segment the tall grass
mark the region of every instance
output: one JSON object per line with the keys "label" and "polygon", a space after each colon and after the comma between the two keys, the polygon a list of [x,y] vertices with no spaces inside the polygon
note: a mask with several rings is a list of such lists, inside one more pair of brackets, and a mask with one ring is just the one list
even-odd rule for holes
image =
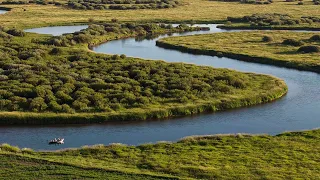
{"label": "tall grass", "polygon": [[[237,135],[213,135],[192,137],[188,137],[174,143],[162,142],[155,144],[145,144],[137,146],[118,145],[114,145],[105,146],[101,145],[86,147],[78,149],[71,149],[52,152],[34,152],[30,154],[25,154],[18,152],[14,152],[0,151],[0,161],[6,163],[8,167],[14,167],[17,177],[24,175],[27,178],[33,177],[25,171],[25,166],[29,166],[35,164],[39,174],[48,175],[53,173],[44,167],[51,165],[55,165],[57,169],[61,167],[68,168],[81,169],[83,174],[91,173],[104,172],[108,174],[116,173],[120,175],[126,174],[132,178],[159,178],[163,179],[170,178],[193,179],[258,179],[262,178],[267,179],[316,179],[320,178],[320,166],[319,162],[320,154],[320,129],[315,130],[296,132],[286,132],[275,136],[265,135],[235,134]],[[10,168],[3,168],[0,162],[0,173],[6,175],[11,172]]]}

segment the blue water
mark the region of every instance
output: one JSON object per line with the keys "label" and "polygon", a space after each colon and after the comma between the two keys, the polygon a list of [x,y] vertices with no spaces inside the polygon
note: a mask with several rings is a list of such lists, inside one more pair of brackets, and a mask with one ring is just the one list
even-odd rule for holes
{"label": "blue water", "polygon": [[60,26],[48,27],[36,28],[30,29],[26,29],[25,32],[29,32],[43,34],[49,34],[55,36],[57,36],[68,33],[73,33],[80,30],[88,28],[88,25],[79,25],[77,26]]}
{"label": "blue water", "polygon": [[3,14],[7,13],[9,11],[4,10],[0,10],[0,15]]}

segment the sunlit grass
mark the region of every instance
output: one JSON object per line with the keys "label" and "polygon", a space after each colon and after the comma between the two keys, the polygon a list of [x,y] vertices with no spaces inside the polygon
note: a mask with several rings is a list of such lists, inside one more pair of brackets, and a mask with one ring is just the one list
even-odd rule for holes
{"label": "sunlit grass", "polygon": [[[272,64],[305,70],[320,72],[320,58],[319,53],[301,53],[297,51],[299,47],[281,44],[286,39],[292,39],[303,42],[304,45],[311,45],[320,46],[320,42],[312,41],[308,40],[317,33],[298,32],[280,31],[254,31],[252,32],[243,32],[223,33],[178,37],[171,37],[160,40],[160,43],[169,44],[188,51],[201,50],[199,51],[208,54],[212,53],[214,55],[218,54],[226,56],[230,56],[244,60],[248,59],[250,61]],[[265,36],[270,36],[273,40],[270,42],[263,42],[262,39]]]}
{"label": "sunlit grass", "polygon": [[[53,25],[58,25],[76,23],[87,23],[89,19],[93,19],[96,21],[109,21],[115,18],[121,21],[174,21],[174,22],[195,20],[199,22],[203,21],[207,22],[218,21],[225,21],[228,16],[237,17],[254,14],[255,13],[277,13],[288,14],[296,17],[307,16],[315,16],[319,17],[319,7],[315,5],[311,5],[298,6],[296,2],[285,2],[281,0],[277,0],[273,3],[268,5],[263,5],[243,4],[235,2],[230,3],[205,0],[181,0],[185,5],[175,8],[155,10],[104,10],[91,10],[85,11],[68,9],[51,5],[0,5],[13,8],[11,12],[0,16],[0,21],[1,25],[22,27],[31,27]],[[311,1],[312,0],[308,0],[304,3]]]}
{"label": "sunlit grass", "polygon": [[[33,166],[42,175],[47,177],[50,172],[44,168],[55,164],[58,169],[65,167],[77,169],[81,168],[81,174],[94,173],[95,174],[105,172],[107,176],[109,172],[118,172],[118,175],[125,174],[132,177],[144,175],[165,177],[173,177],[197,179],[305,179],[320,179],[320,130],[312,130],[310,131],[284,133],[276,136],[264,135],[249,135],[245,134],[190,137],[185,138],[180,141],[175,143],[165,142],[154,144],[145,144],[138,146],[129,146],[116,144],[108,146],[96,146],[52,152],[37,152],[27,153],[0,151],[0,160],[10,167],[15,164],[16,176],[20,176],[31,177],[30,173],[22,170],[29,166]],[[0,168],[0,173],[5,174],[11,170],[8,168]],[[26,161],[34,163],[27,164]],[[36,166],[31,165],[36,162]],[[99,173],[95,171],[100,169]]]}

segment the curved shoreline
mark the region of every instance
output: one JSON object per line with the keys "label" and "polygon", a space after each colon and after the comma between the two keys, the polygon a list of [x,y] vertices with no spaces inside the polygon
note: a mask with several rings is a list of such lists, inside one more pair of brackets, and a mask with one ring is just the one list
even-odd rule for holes
{"label": "curved shoreline", "polygon": [[221,57],[225,57],[242,61],[249,62],[264,64],[273,65],[273,66],[282,67],[299,70],[304,71],[309,71],[313,72],[320,73],[320,66],[299,66],[299,64],[292,62],[269,58],[262,58],[262,57],[246,55],[228,52],[225,52],[213,50],[194,49],[185,46],[175,45],[168,43],[164,42],[160,40],[156,42],[156,46],[161,47],[167,49],[172,49],[177,50],[181,52],[185,52],[193,54],[204,55],[214,56]]}
{"label": "curved shoreline", "polygon": [[282,97],[287,93],[288,89],[284,81],[280,79],[276,78],[278,86],[274,89],[263,95],[258,97],[249,97],[239,98],[228,101],[210,102],[210,101],[201,103],[185,105],[177,105],[165,108],[133,109],[124,112],[104,113],[77,113],[73,114],[61,113],[43,113],[21,112],[0,112],[0,126],[7,125],[42,125],[65,124],[84,124],[101,123],[112,122],[135,121],[139,121],[155,119],[162,119],[199,114],[220,111],[261,104],[271,102]]}

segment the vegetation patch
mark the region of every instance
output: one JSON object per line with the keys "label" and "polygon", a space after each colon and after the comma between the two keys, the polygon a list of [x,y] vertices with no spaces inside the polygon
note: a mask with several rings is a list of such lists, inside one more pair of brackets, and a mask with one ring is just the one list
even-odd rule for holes
{"label": "vegetation patch", "polygon": [[1,4],[6,5],[20,5],[35,4],[44,5],[51,4],[55,3],[53,1],[41,0],[5,0],[1,2]]}
{"label": "vegetation patch", "polygon": [[200,136],[188,137],[174,143],[167,142],[163,142],[155,144],[145,144],[137,146],[130,146],[118,144],[114,144],[107,146],[100,145],[89,147],[52,152],[34,152],[28,153],[19,151],[15,152],[5,150],[0,150],[0,174],[3,177],[24,177],[26,178],[34,176],[34,171],[30,172],[28,169],[36,170],[40,177],[47,177],[61,174],[61,177],[100,177],[104,175],[103,179],[112,179],[112,176],[119,176],[126,179],[144,178],[149,179],[155,178],[208,179],[248,179],[264,178],[269,179],[320,179],[320,130],[310,130],[312,131],[292,132],[283,133],[275,136],[265,135],[250,135],[246,134],[224,135]]}
{"label": "vegetation patch", "polygon": [[[162,39],[157,42],[157,45],[162,47],[176,49],[192,53],[203,54],[218,56],[224,56],[241,60],[260,63],[264,63],[279,66],[292,68],[309,71],[320,72],[320,57],[318,52],[319,42],[310,40],[311,37],[317,36],[317,33],[290,32],[286,31],[276,31],[270,32],[252,31],[250,32],[217,33],[216,34],[200,35],[180,37],[171,37]],[[271,37],[274,41],[261,41],[266,36]],[[299,50],[300,45],[302,49]],[[309,54],[300,53],[305,52]]]}
{"label": "vegetation patch", "polygon": [[[254,14],[250,16],[236,17],[227,17],[228,23],[219,27],[226,28],[241,28],[274,29],[290,29],[290,26],[293,30],[294,28],[299,29],[315,29],[315,31],[320,24],[320,18],[315,16],[305,16],[298,18],[295,17],[287,14],[268,13],[266,14]],[[315,28],[311,27],[315,25]]]}
{"label": "vegetation patch", "polygon": [[[50,5],[40,6],[35,4],[23,5],[0,5],[5,7],[12,8],[12,12],[1,15],[4,18],[0,18],[0,24],[4,26],[11,27],[28,28],[49,26],[58,25],[71,25],[77,23],[86,23],[89,19],[93,19],[97,22],[109,22],[113,19],[117,19],[121,22],[153,22],[176,23],[188,23],[192,22],[201,23],[222,23],[226,21],[227,17],[241,17],[259,13],[272,13],[276,12],[280,14],[289,14],[295,18],[299,18],[303,16],[308,16],[319,17],[319,6],[312,5],[312,0],[304,0],[305,5],[301,6],[296,6],[297,2],[286,2],[283,0],[274,0],[274,2],[268,5],[243,4],[239,3],[202,0],[179,0],[180,5],[175,8],[168,8],[156,10],[152,9],[134,10],[75,10],[64,5],[57,5],[59,6]],[[316,22],[311,25],[305,24],[303,28],[319,28],[320,26]],[[65,4],[67,0],[56,0],[55,3],[60,3]],[[302,28],[296,26],[294,28]]]}
{"label": "vegetation patch", "polygon": [[[172,8],[177,6],[180,5],[179,1],[175,0],[69,0],[66,6],[70,8],[84,10],[92,10],[96,9],[101,10],[107,9],[120,10],[141,9],[159,9]],[[59,4],[61,3],[57,4],[55,5],[61,5]]]}
{"label": "vegetation patch", "polygon": [[272,36],[263,36],[262,41],[265,42],[270,42],[274,40]]}
{"label": "vegetation patch", "polygon": [[211,1],[215,1],[230,2],[237,2],[243,4],[254,4],[261,5],[265,5],[273,3],[273,0],[208,0]]}
{"label": "vegetation patch", "polygon": [[146,24],[128,23],[118,24],[120,23],[107,23],[103,24],[91,24],[87,29],[77,32],[56,37],[52,37],[47,43],[52,45],[59,46],[70,46],[78,44],[89,44],[89,47],[99,43],[104,42],[113,37],[118,39],[122,37],[139,36],[140,38],[151,37],[156,37],[161,34],[167,34],[180,32],[197,31],[206,31],[211,29],[204,27],[192,27],[185,24],[182,24],[174,28],[171,24],[165,25],[167,24],[158,24],[150,23]]}
{"label": "vegetation patch", "polygon": [[298,51],[298,52],[307,53],[319,53],[320,51],[320,47],[318,46],[303,46],[299,48]]}
{"label": "vegetation patch", "polygon": [[296,46],[302,46],[304,43],[298,40],[290,39],[286,39],[281,43],[285,45]]}

